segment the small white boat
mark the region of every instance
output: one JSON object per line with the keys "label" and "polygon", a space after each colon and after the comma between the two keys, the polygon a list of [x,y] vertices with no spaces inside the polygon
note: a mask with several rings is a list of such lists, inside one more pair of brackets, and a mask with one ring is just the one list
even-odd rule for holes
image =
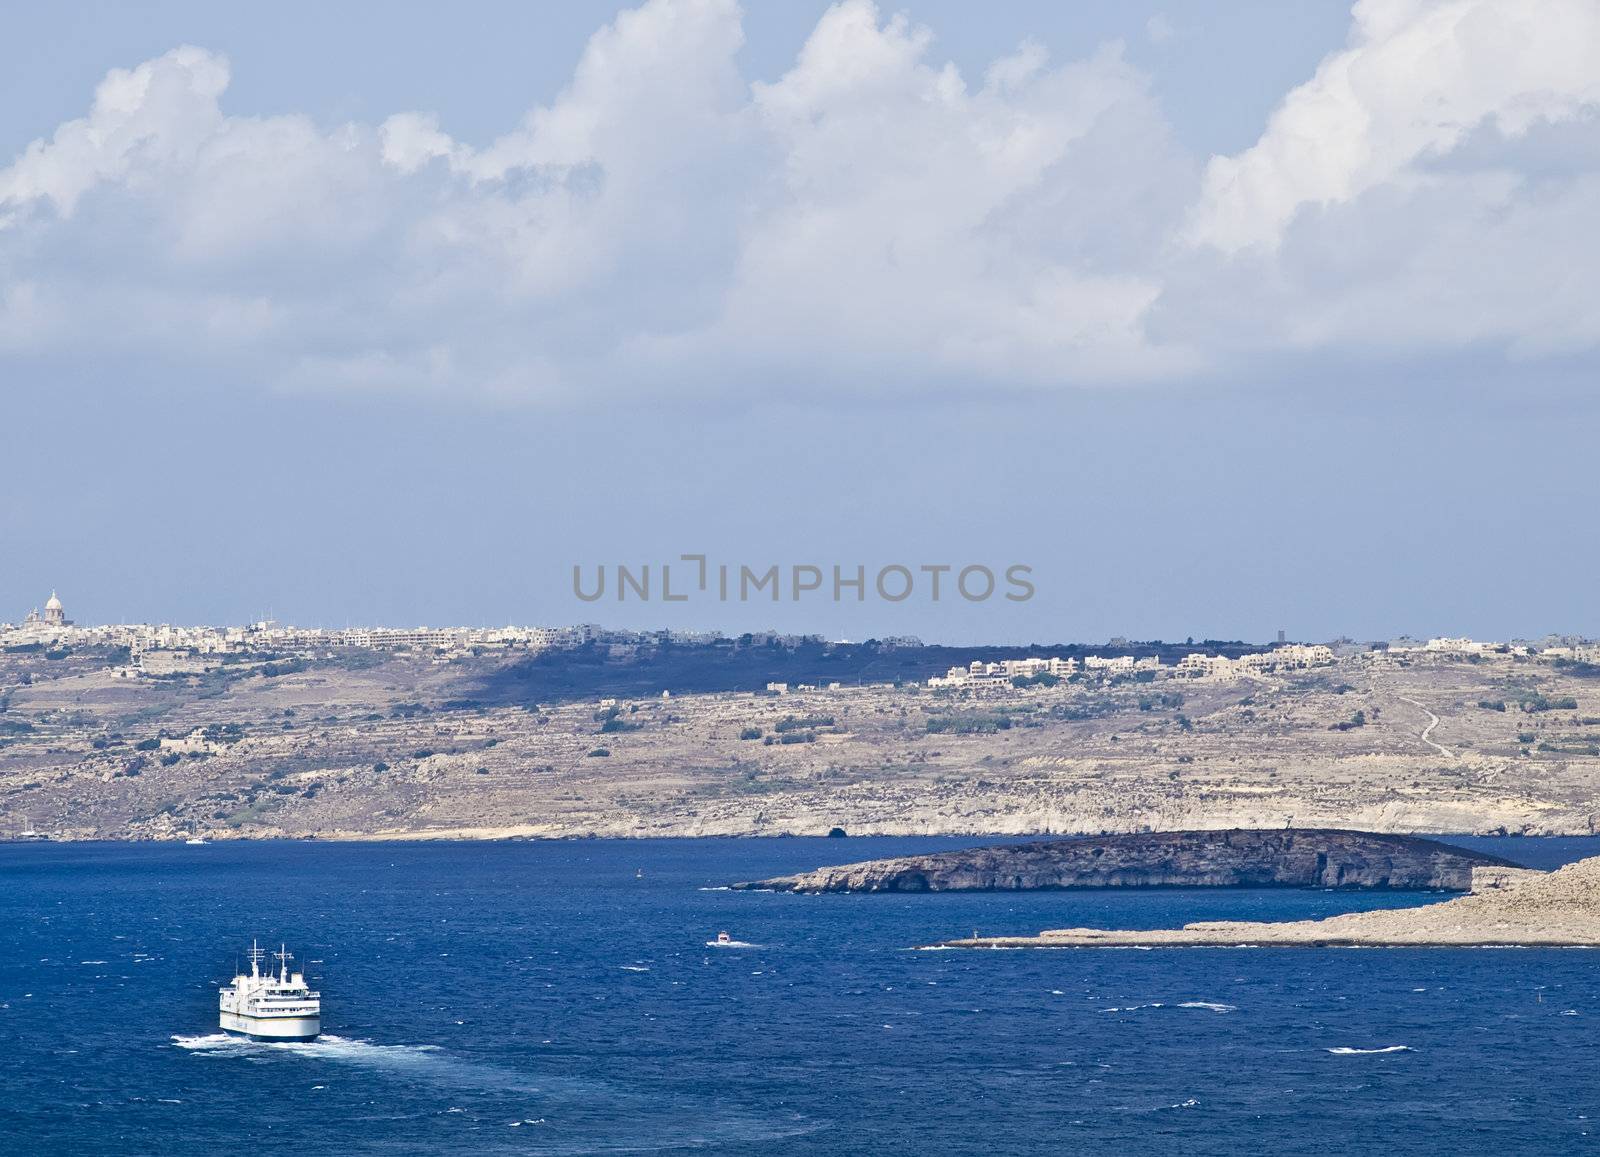
{"label": "small white boat", "polygon": [[720,931],[717,935],[716,939],[705,942],[707,947],[736,949],[743,948],[755,948],[759,945],[734,939],[727,931]]}
{"label": "small white boat", "polygon": [[193,836],[185,840],[185,845],[196,846],[202,846],[209,843],[206,839],[197,836]]}

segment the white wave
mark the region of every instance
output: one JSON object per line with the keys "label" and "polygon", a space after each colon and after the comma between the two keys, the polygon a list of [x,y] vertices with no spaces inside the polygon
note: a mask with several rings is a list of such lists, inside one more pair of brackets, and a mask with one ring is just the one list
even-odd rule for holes
{"label": "white wave", "polygon": [[1392,1045],[1384,1047],[1368,1049],[1364,1049],[1349,1047],[1332,1047],[1324,1050],[1331,1054],[1342,1056],[1377,1055],[1409,1051],[1413,1051],[1409,1046],[1401,1045]]}
{"label": "white wave", "polygon": [[1201,1001],[1181,1002],[1177,1007],[1195,1009],[1206,1009],[1218,1013],[1225,1013],[1237,1011],[1237,1006],[1221,1003]]}
{"label": "white wave", "polygon": [[373,1042],[324,1034],[315,1040],[306,1042],[255,1042],[268,1049],[288,1051],[303,1055],[361,1062],[405,1061],[439,1052],[440,1046],[433,1044],[378,1044]]}
{"label": "white wave", "polygon": [[621,970],[633,972],[650,972],[649,966],[629,965],[621,965]]}
{"label": "white wave", "polygon": [[713,941],[706,941],[706,947],[730,949],[753,949],[763,947],[759,944],[735,940],[723,941]]}
{"label": "white wave", "polygon": [[199,1035],[186,1035],[174,1034],[171,1039],[177,1047],[194,1050],[213,1049],[243,1043],[240,1039],[218,1031],[218,1033]]}
{"label": "white wave", "polygon": [[220,1032],[200,1035],[174,1034],[171,1039],[177,1047],[198,1051],[237,1052],[280,1051],[306,1056],[365,1063],[404,1062],[417,1059],[439,1051],[439,1046],[431,1044],[409,1044],[387,1045],[326,1034],[312,1041],[256,1041],[243,1037]]}

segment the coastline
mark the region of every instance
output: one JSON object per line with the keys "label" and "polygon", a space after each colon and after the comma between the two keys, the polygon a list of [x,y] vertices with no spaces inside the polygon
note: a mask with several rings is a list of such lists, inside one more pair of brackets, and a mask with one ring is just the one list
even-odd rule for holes
{"label": "coastline", "polygon": [[[1479,949],[1600,949],[1600,934],[1594,940],[1473,938],[1451,939],[1432,937],[1410,941],[1387,938],[1335,937],[1292,939],[1209,937],[1199,935],[1185,938],[1135,939],[1132,934],[1105,930],[1073,930],[1081,935],[965,938],[918,946],[919,950],[955,948],[1007,950],[1018,949],[1258,949],[1291,948],[1320,949],[1390,949],[1399,948],[1432,949],[1464,948]],[[1171,934],[1173,930],[1157,930]]]}
{"label": "coastline", "polygon": [[1600,947],[1600,856],[1592,856],[1548,872],[1529,869],[1489,873],[1481,879],[1474,873],[1474,890],[1464,896],[1418,907],[1354,912],[1319,919],[1281,922],[1209,921],[1191,923],[1179,928],[1131,930],[1084,928],[1049,929],[1031,937],[957,938],[929,946],[949,948],[1360,947],[1443,947],[1466,948],[1537,947]]}
{"label": "coastline", "polygon": [[[201,828],[193,832],[172,830],[153,833],[51,832],[40,838],[21,838],[10,834],[0,835],[0,846],[88,843],[182,843],[193,835],[203,837],[208,843],[277,841],[374,843],[391,842],[490,842],[501,840],[571,841],[576,840],[833,839],[846,848],[845,837],[829,837],[827,830],[710,830],[694,825],[667,825],[659,830],[643,830],[637,824],[600,828],[555,824],[523,824],[519,825],[466,825],[457,827],[297,832]],[[1120,830],[1041,830],[898,827],[891,825],[864,825],[848,832],[848,838],[940,839],[1029,841],[1131,834]],[[1502,827],[1483,830],[1430,830],[1407,828],[1369,828],[1372,833],[1407,836],[1444,841],[1483,838],[1516,839],[1594,839],[1600,848],[1600,835],[1586,827],[1570,830],[1505,831]],[[1220,822],[1194,830],[1228,830],[1233,823]]]}

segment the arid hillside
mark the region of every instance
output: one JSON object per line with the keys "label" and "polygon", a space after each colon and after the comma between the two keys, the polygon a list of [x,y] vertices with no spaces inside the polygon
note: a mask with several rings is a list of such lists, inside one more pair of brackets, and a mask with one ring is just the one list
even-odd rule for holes
{"label": "arid hillside", "polygon": [[1593,833],[1600,771],[1600,683],[1581,668],[1504,655],[1468,659],[1419,655],[1402,663],[1359,656],[1298,674],[1229,681],[1083,676],[1056,685],[980,692],[882,684],[784,694],[733,692],[513,704],[486,694],[504,674],[493,657],[441,660],[370,653],[310,664],[244,665],[196,676],[115,679],[103,656],[0,654],[0,835],[32,828],[53,838],[509,836],[771,834],[828,832],[1004,834],[1317,825],[1394,832]]}

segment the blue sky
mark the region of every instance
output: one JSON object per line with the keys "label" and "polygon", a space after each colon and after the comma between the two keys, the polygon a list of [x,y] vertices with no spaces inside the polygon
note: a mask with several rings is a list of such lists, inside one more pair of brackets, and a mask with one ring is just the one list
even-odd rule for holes
{"label": "blue sky", "polygon": [[[82,620],[238,621],[266,613],[304,624],[579,621],[1009,641],[1150,637],[1600,633],[1595,601],[1595,346],[1600,330],[1593,224],[1600,206],[1600,18],[1589,4],[1482,0],[1344,5],[763,5],[681,1],[643,6],[277,6],[270,17],[197,4],[10,7],[0,48],[0,377],[7,500],[0,507],[0,619],[17,619],[55,586]],[[691,551],[736,564],[1031,564],[1039,593],[1029,602],[580,604],[570,593],[572,564],[659,563]]]}

